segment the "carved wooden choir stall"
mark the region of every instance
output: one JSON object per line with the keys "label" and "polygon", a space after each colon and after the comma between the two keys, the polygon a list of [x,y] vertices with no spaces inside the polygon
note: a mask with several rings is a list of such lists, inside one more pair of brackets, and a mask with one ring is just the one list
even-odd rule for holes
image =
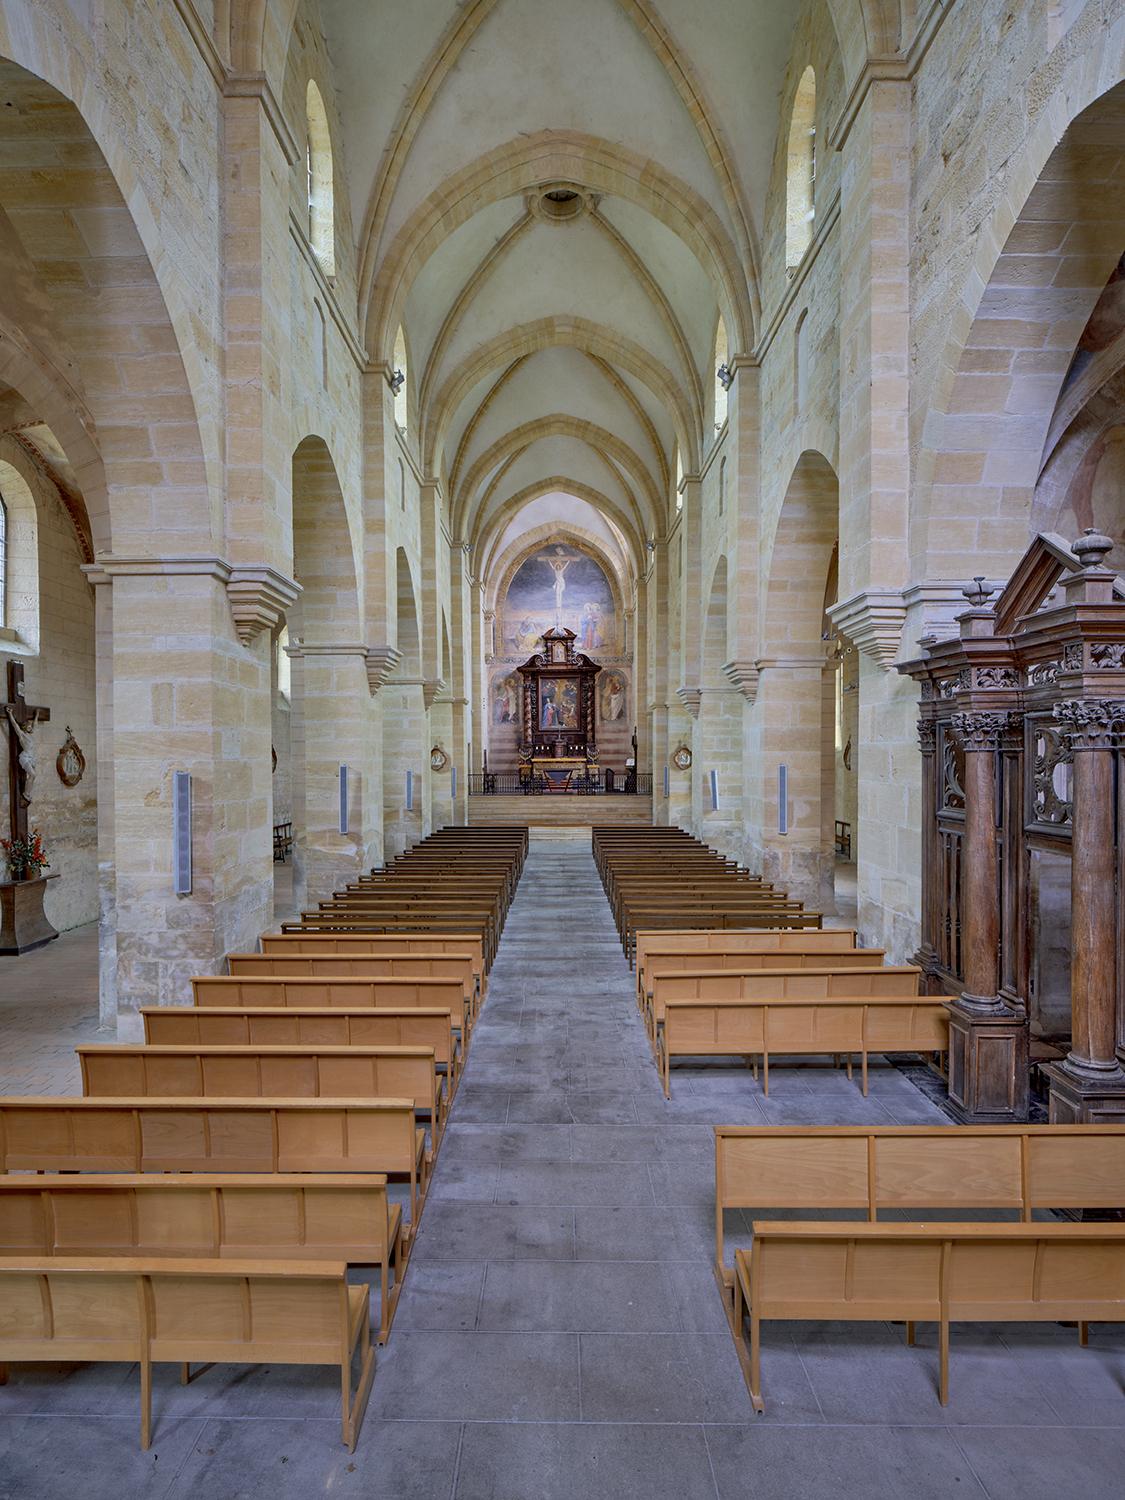
{"label": "carved wooden choir stall", "polygon": [[545,790],[569,790],[574,777],[590,777],[598,761],[595,720],[595,683],[600,666],[574,648],[576,633],[564,627],[554,627],[543,634],[543,649],[517,668],[522,680],[521,742],[519,752],[521,778],[535,777]]}
{"label": "carved wooden choir stall", "polygon": [[959,637],[921,640],[922,656],[898,668],[921,684],[919,734],[923,761],[922,942],[915,960],[924,968],[929,992],[950,994],[949,1098],[967,1123],[1026,1120],[1029,1106],[1029,1048],[1057,1058],[1042,1065],[1050,1085],[1050,1119],[1058,1124],[1125,1121],[1125,956],[1125,592],[1105,560],[1112,540],[1089,531],[1071,546],[1055,535],[1039,534],[994,603],[980,580],[965,592],[971,607],[959,617]]}

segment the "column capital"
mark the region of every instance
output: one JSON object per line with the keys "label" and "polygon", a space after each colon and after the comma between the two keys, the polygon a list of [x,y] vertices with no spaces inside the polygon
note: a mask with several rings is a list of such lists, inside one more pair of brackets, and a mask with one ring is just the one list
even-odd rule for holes
{"label": "column capital", "polygon": [[953,731],[966,753],[997,751],[1006,738],[1019,727],[1023,717],[1014,711],[972,711],[953,714],[950,720]]}
{"label": "column capital", "polygon": [[92,563],[82,565],[82,570],[94,586],[110,583],[119,578],[162,577],[209,577],[225,585],[236,630],[241,643],[248,646],[265,629],[275,629],[302,591],[296,581],[267,564],[232,564],[215,555],[120,556],[112,554],[99,554]]}
{"label": "column capital", "polygon": [[698,719],[702,695],[701,687],[684,685],[676,689],[676,696],[692,719]]}
{"label": "column capital", "polygon": [[916,726],[918,735],[920,752],[924,755],[931,755],[935,753],[936,747],[936,722],[931,719],[918,719]]}
{"label": "column capital", "polygon": [[1072,753],[1096,750],[1108,750],[1114,747],[1118,735],[1125,727],[1125,701],[1109,699],[1095,700],[1070,700],[1056,704],[1053,711],[1067,745]]}
{"label": "column capital", "polygon": [[720,669],[733,687],[737,688],[748,702],[752,703],[756,700],[759,676],[759,661],[747,658],[737,658],[724,663]]}
{"label": "column capital", "polygon": [[366,668],[370,693],[373,697],[395,669],[402,658],[401,650],[389,645],[366,648]]}
{"label": "column capital", "polygon": [[857,646],[859,650],[887,669],[891,667],[898,652],[907,611],[904,593],[898,590],[869,588],[860,591],[848,598],[829,607],[827,612],[834,626]]}

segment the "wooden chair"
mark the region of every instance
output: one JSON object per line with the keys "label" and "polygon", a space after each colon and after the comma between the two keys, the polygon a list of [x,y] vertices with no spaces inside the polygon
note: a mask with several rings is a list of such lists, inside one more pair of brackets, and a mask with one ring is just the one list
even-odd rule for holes
{"label": "wooden chair", "polygon": [[0,1179],[0,1256],[130,1257],[147,1259],[172,1255],[197,1259],[327,1260],[380,1268],[379,1344],[386,1342],[397,1304],[406,1261],[401,1207],[389,1202],[385,1175],[200,1174],[135,1174],[10,1176]]}
{"label": "wooden chair", "polygon": [[381,1173],[408,1182],[411,1219],[403,1234],[412,1237],[428,1185],[432,1159],[412,1099],[349,1100],[173,1097],[120,1099],[31,1096],[0,1098],[0,1173],[41,1172]]}
{"label": "wooden chair", "polygon": [[[342,1393],[342,1440],[354,1452],[374,1373],[368,1285],[349,1285],[344,1262],[293,1261],[288,1263],[140,1258],[102,1259],[26,1255],[0,1258],[0,1383],[6,1382],[8,1363],[76,1361],[140,1363],[142,1449],[150,1447],[152,1428],[152,1365],[176,1362],[186,1385],[193,1363],[340,1365]],[[361,1370],[352,1395],[352,1361],[358,1352]]]}
{"label": "wooden chair", "polygon": [[[950,1323],[962,1321],[1078,1323],[1080,1344],[1086,1345],[1090,1321],[1125,1322],[1125,1225],[954,1223],[900,1224],[754,1221],[752,1248],[735,1255],[734,1324],[737,1348],[755,1412],[763,1412],[760,1360],[762,1319],[905,1321],[911,1345],[917,1321],[935,1321],[939,1334],[939,1400],[948,1405]],[[743,1334],[747,1311],[750,1324],[749,1347]]]}

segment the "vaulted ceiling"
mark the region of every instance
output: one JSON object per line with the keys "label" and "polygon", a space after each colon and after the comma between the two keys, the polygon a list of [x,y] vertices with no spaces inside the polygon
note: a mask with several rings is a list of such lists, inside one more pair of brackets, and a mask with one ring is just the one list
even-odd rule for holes
{"label": "vaulted ceiling", "polygon": [[[713,435],[714,346],[721,315],[732,354],[750,352],[759,316],[758,271],[765,198],[780,122],[782,91],[800,5],[793,0],[623,0],[428,0],[424,3],[320,0],[336,80],[350,207],[359,238],[360,321],[371,357],[389,360],[400,323],[408,342],[412,409],[423,468],[442,477],[453,534],[486,549],[511,532],[514,514],[546,493],[582,496],[610,519],[639,568],[645,538],[665,534],[673,516],[677,449],[684,473],[696,470]],[[862,8],[897,11],[899,0],[830,0],[862,32]]]}

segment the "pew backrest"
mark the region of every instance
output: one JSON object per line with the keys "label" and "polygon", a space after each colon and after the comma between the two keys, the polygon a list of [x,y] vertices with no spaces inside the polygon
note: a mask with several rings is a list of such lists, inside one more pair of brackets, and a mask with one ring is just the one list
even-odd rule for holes
{"label": "pew backrest", "polygon": [[308,1046],[419,1047],[433,1050],[436,1063],[449,1067],[457,1057],[452,1014],[449,1007],[361,1010],[275,1008],[142,1008],[146,1045]]}
{"label": "pew backrest", "polygon": [[0,1098],[0,1172],[101,1172],[375,1172],[411,1174],[416,1171],[422,1133],[416,1125],[414,1100],[401,1097],[379,1099],[163,1098],[119,1099],[29,1096]]}
{"label": "pew backrest", "polygon": [[454,1016],[459,1027],[468,1017],[463,979],[386,977],[362,978],[262,976],[231,975],[192,978],[194,1007],[231,1009],[332,1008],[355,1010],[366,1008],[445,1008]]}
{"label": "pew backrest", "polygon": [[1036,1210],[1125,1210],[1125,1125],[1008,1125],[984,1126],[939,1126],[715,1127],[716,1171],[716,1267],[724,1268],[723,1212],[734,1208],[762,1213],[771,1209],[862,1210],[872,1222],[882,1210],[914,1210],[937,1213],[983,1210],[1012,1211],[1028,1221]]}

